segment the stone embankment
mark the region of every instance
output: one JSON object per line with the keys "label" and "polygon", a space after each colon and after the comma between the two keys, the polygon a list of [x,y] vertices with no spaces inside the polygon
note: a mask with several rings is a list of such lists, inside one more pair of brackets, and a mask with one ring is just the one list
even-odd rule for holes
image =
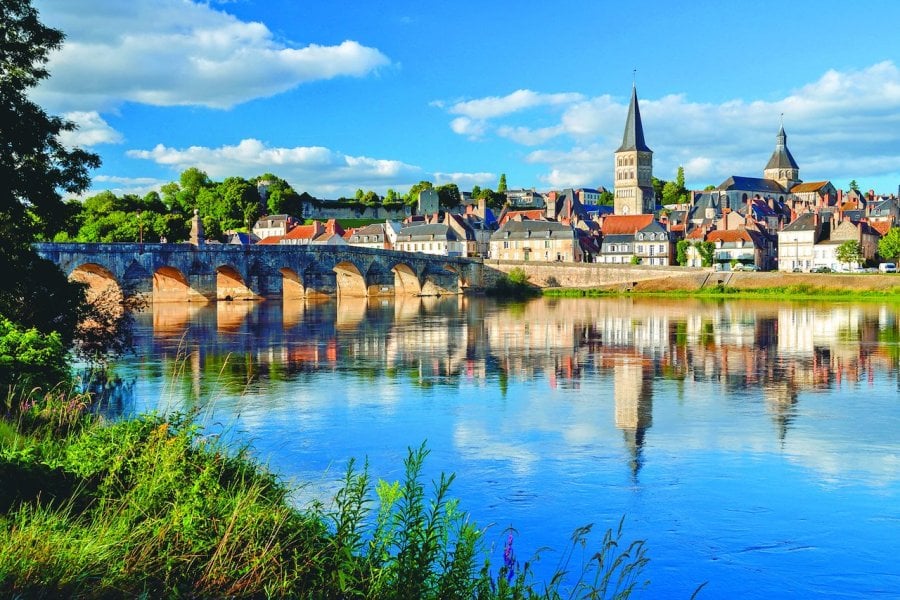
{"label": "stone embankment", "polygon": [[542,288],[599,289],[646,292],[682,291],[688,292],[721,285],[731,288],[744,289],[774,288],[805,285],[819,288],[879,291],[893,291],[900,286],[900,275],[875,273],[857,274],[757,272],[716,272],[709,268],[669,267],[607,264],[484,260],[484,284],[489,287],[503,274],[517,268],[525,271],[529,277],[529,282]]}

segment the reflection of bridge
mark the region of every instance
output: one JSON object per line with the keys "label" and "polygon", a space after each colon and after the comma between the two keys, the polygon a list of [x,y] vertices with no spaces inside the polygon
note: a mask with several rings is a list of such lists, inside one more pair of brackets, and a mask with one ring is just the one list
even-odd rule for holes
{"label": "reflection of bridge", "polygon": [[41,243],[34,246],[38,254],[60,266],[67,276],[96,284],[108,285],[112,283],[143,295],[152,295],[154,301],[249,299],[261,297],[381,296],[386,295],[439,295],[460,293],[469,286],[482,286],[482,262],[475,259],[430,255],[346,246],[309,246],[267,245],[263,246],[117,243],[97,244],[75,243]]}

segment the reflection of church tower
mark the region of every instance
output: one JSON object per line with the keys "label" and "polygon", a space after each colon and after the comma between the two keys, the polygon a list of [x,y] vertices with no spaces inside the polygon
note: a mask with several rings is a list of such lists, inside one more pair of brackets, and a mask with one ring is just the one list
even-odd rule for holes
{"label": "reflection of church tower", "polygon": [[622,144],[615,153],[615,182],[614,213],[618,215],[653,213],[656,204],[654,191],[652,185],[652,152],[645,142],[638,102],[635,88],[633,88]]}
{"label": "reflection of church tower", "polygon": [[795,185],[801,183],[799,176],[799,167],[787,147],[786,140],[786,134],[782,124],[776,138],[776,147],[770,159],[765,168],[763,178],[777,181],[787,192]]}
{"label": "reflection of church tower", "polygon": [[623,431],[625,443],[631,455],[630,463],[632,475],[636,478],[643,462],[642,452],[645,432],[652,424],[652,388],[640,362],[623,362],[614,366],[615,426]]}
{"label": "reflection of church tower", "polygon": [[789,377],[780,381],[774,381],[764,386],[763,391],[766,400],[767,408],[771,414],[776,427],[779,441],[784,444],[788,430],[795,414],[795,406],[797,402],[797,395],[796,386]]}

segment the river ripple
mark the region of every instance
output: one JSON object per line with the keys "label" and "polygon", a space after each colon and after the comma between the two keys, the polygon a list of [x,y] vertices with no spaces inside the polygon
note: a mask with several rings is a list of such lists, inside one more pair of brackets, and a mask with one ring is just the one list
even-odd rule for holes
{"label": "river ripple", "polygon": [[647,540],[652,585],[645,597],[689,597],[696,585],[708,581],[701,598],[838,597],[900,597],[900,570],[894,557],[900,544],[900,370],[900,321],[894,305],[640,299],[542,299],[505,306],[480,298],[410,299],[400,301],[282,302],[159,305],[138,316],[137,352],[115,366],[124,383],[111,410],[123,413],[200,408],[209,430],[250,442],[265,462],[299,487],[297,503],[330,496],[349,458],[367,459],[376,478],[399,479],[407,449],[428,441],[427,477],[456,472],[453,494],[501,547],[505,528],[515,527],[517,556],[524,561],[540,547],[554,548],[537,563],[541,576],[552,574],[574,528],[592,522],[601,532],[625,517],[625,538]]}

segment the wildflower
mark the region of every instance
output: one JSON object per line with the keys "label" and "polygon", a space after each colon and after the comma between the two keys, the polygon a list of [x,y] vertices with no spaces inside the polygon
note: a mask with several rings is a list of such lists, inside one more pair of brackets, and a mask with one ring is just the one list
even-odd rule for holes
{"label": "wildflower", "polygon": [[504,564],[506,571],[506,577],[508,582],[511,582],[515,574],[516,565],[515,556],[513,549],[513,535],[510,533],[505,543],[503,556]]}

